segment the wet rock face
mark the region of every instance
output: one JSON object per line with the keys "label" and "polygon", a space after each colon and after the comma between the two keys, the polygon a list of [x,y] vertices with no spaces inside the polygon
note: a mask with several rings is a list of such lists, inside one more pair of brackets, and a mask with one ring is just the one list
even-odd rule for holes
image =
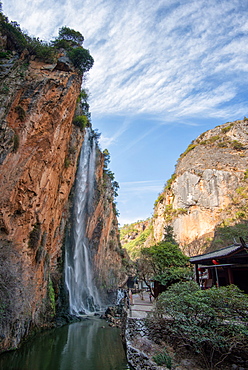
{"label": "wet rock face", "polygon": [[[178,242],[183,246],[190,245],[205,238],[213,237],[215,227],[228,217],[228,208],[234,214],[245,201],[241,199],[235,206],[235,198],[237,198],[237,188],[247,185],[244,175],[247,169],[248,149],[248,123],[246,119],[245,120],[228,123],[208,131],[200,136],[194,141],[180,158],[177,165],[174,179],[169,189],[162,193],[162,198],[158,203],[155,210],[155,216],[153,220],[154,234],[156,241],[160,241],[164,234],[164,227],[169,224],[172,225]],[[191,253],[196,254],[197,250],[192,250]]]}

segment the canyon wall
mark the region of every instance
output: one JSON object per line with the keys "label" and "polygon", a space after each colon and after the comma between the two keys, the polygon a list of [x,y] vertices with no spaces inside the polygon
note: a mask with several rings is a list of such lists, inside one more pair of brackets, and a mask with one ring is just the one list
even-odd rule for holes
{"label": "canyon wall", "polygon": [[209,245],[215,236],[217,227],[237,224],[247,221],[247,192],[248,126],[248,119],[242,120],[224,124],[202,134],[194,140],[180,157],[176,166],[176,170],[155,203],[153,222],[154,237],[156,242],[162,241],[165,226],[169,225],[173,227],[176,238],[181,247],[189,255],[200,254]]}
{"label": "canyon wall", "polygon": [[[0,185],[1,192],[0,203],[0,351],[17,347],[23,338],[36,328],[43,326],[49,326],[64,303],[61,292],[63,291],[63,245],[66,227],[70,225],[70,207],[79,153],[84,137],[84,130],[72,123],[81,88],[82,76],[66,59],[60,56],[53,64],[44,63],[29,55],[27,51],[20,53],[10,49],[0,59],[0,77],[1,81],[0,96]],[[88,233],[94,252],[95,271],[103,287],[109,289],[117,286],[119,280],[123,279],[124,273],[122,261],[124,256],[118,241],[118,227],[113,201],[111,183],[103,173],[103,154],[99,150],[95,186],[96,195],[94,201],[95,211],[88,223]],[[8,39],[4,35],[0,38],[2,50],[7,49]]]}

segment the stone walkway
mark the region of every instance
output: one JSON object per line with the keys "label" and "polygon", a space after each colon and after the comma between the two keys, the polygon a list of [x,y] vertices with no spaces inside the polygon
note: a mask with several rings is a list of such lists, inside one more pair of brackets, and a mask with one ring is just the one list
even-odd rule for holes
{"label": "stone walkway", "polygon": [[144,318],[146,317],[148,312],[150,312],[153,308],[153,303],[151,302],[150,301],[148,292],[144,292],[143,294],[143,298],[142,300],[139,294],[133,294],[133,304],[131,304],[128,310],[128,317],[133,318]]}

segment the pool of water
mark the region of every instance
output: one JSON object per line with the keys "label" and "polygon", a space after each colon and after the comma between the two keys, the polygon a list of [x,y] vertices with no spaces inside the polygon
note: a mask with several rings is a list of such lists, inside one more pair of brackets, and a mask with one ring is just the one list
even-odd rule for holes
{"label": "pool of water", "polygon": [[121,341],[120,330],[116,328],[109,327],[107,322],[98,318],[92,317],[72,324],[44,332],[37,335],[23,345],[20,349],[0,355],[0,369],[3,370],[123,370],[130,369],[127,363],[123,346]]}

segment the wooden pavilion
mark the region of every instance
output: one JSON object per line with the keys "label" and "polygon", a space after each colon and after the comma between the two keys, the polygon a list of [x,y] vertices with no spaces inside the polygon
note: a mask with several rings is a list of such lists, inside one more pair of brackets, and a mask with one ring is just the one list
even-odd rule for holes
{"label": "wooden pavilion", "polygon": [[190,262],[195,265],[195,277],[196,281],[204,290],[213,286],[224,286],[232,284],[237,285],[240,289],[246,293],[248,293],[248,246],[241,237],[240,239],[241,243],[236,243],[232,245],[216,251],[196,256],[190,258]]}

